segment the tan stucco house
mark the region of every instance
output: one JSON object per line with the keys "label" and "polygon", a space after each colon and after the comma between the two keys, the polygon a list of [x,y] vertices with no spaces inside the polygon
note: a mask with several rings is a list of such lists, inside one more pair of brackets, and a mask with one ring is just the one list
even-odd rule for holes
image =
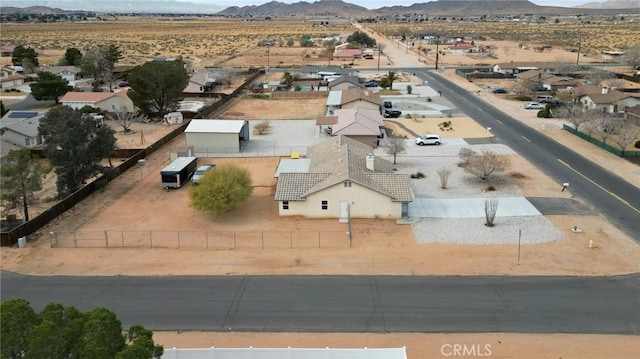
{"label": "tan stucco house", "polygon": [[408,205],[412,198],[407,175],[394,172],[391,162],[374,156],[372,148],[345,136],[337,136],[310,147],[307,153],[308,166],[295,166],[295,171],[289,171],[285,168],[279,168],[275,198],[278,204],[280,217],[301,216],[307,218],[339,218],[343,220],[347,218],[402,218],[408,214]]}
{"label": "tan stucco house", "polygon": [[327,115],[333,115],[333,111],[338,109],[357,108],[374,109],[379,110],[382,103],[382,99],[377,93],[358,87],[356,88],[351,88],[344,90],[329,91],[326,104],[327,110]]}
{"label": "tan stucco house", "polygon": [[578,86],[574,89],[572,94],[575,101],[580,103],[583,109],[596,110],[600,110],[604,113],[623,113],[626,109],[634,106],[640,104],[640,93],[635,93],[623,92],[616,90],[610,90],[606,87],[602,87],[593,85]]}
{"label": "tan stucco house", "polygon": [[322,128],[323,125],[328,125],[332,127],[328,133],[334,136],[345,136],[358,141],[366,145],[374,148],[378,146],[379,140],[383,135],[384,119],[377,110],[362,108],[348,108],[334,111],[334,116],[321,117],[317,120],[316,124]]}

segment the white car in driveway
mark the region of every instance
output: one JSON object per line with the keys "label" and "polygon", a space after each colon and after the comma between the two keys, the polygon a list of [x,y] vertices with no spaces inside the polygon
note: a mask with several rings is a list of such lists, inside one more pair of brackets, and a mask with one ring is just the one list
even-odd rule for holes
{"label": "white car in driveway", "polygon": [[416,144],[421,146],[424,145],[439,145],[443,142],[442,141],[439,135],[435,135],[431,134],[429,135],[425,135],[418,137],[415,141]]}
{"label": "white car in driveway", "polygon": [[528,103],[524,105],[525,110],[526,109],[541,110],[545,108],[545,106],[539,103],[531,102],[533,103]]}

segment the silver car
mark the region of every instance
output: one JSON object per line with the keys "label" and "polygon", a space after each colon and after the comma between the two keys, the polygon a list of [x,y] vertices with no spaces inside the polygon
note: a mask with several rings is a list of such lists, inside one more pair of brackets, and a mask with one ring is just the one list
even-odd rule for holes
{"label": "silver car", "polygon": [[191,180],[193,184],[198,184],[199,180],[203,177],[206,172],[216,167],[215,166],[214,164],[206,164],[198,167],[194,173]]}

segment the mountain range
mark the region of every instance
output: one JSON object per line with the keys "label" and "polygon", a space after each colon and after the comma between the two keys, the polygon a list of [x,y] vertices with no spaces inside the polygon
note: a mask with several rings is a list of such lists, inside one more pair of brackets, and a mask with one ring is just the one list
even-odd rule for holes
{"label": "mountain range", "polygon": [[189,2],[173,0],[115,0],[105,1],[83,0],[2,0],[1,13],[29,13],[33,14],[50,13],[68,13],[74,11],[89,11],[101,13],[158,13],[191,14],[214,14],[226,16],[284,16],[301,15],[305,16],[324,15],[347,17],[370,17],[380,15],[412,13],[426,13],[430,15],[457,15],[520,14],[591,14],[640,13],[640,0],[608,0],[602,3],[594,2],[575,8],[540,6],[525,0],[440,0],[414,4],[410,6],[388,6],[373,10],[339,0],[322,0],[311,2],[302,1],[290,4],[274,1],[258,5],[240,7],[236,6],[226,7],[196,0]]}

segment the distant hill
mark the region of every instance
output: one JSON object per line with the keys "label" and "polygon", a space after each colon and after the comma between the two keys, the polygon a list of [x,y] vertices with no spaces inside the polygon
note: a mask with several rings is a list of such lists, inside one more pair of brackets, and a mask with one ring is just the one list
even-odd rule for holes
{"label": "distant hill", "polygon": [[[241,7],[233,6],[217,13],[217,15],[230,16],[295,16],[332,15],[344,17],[367,17],[380,15],[422,13],[433,15],[460,16],[473,15],[509,15],[532,14],[542,15],[597,14],[614,14],[623,8],[629,13],[640,13],[640,8],[637,0],[612,0],[606,1],[622,7],[610,8],[603,7],[595,8],[580,8],[541,6],[532,3],[526,0],[443,0],[415,3],[410,6],[389,6],[371,10],[338,0],[321,0],[316,2],[310,3],[303,1],[290,4],[285,4],[277,1],[273,1],[257,6],[247,6]],[[635,1],[636,9],[630,9]]]}
{"label": "distant hill", "polygon": [[36,15],[41,14],[65,14],[85,12],[85,11],[64,10],[59,8],[52,8],[44,6],[34,6],[22,8],[16,7],[0,7],[0,13],[5,14],[32,14]]}
{"label": "distant hill", "polygon": [[373,12],[363,7],[352,4],[339,0],[322,0],[311,3],[305,1],[289,4],[273,1],[261,5],[245,6],[243,7],[233,6],[217,13],[217,15],[228,16],[275,16],[279,17],[296,15],[315,16],[364,17],[372,16]]}
{"label": "distant hill", "polygon": [[577,6],[577,8],[598,9],[623,9],[640,8],[640,0],[608,0],[600,3],[598,2],[591,2],[583,5]]}
{"label": "distant hill", "polygon": [[[113,0],[105,1],[81,0],[0,0],[2,14],[7,14],[4,9],[9,9],[22,8],[26,9],[33,8],[40,8],[44,11],[49,8],[57,10],[64,9],[70,9],[85,12],[112,13],[164,13],[187,14],[212,14],[225,8],[223,6],[212,4],[205,4],[185,1],[171,0]],[[60,10],[68,14],[71,10]]]}

